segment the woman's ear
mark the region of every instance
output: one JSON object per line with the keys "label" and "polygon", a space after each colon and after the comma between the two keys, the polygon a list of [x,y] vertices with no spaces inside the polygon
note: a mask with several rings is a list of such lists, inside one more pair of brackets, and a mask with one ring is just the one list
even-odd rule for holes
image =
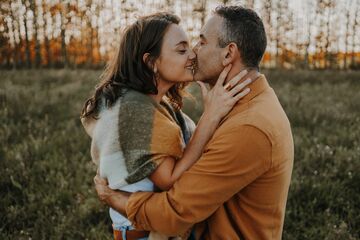
{"label": "woman's ear", "polygon": [[150,61],[149,56],[150,58],[150,53],[145,53],[143,56],[143,62],[148,65],[149,63],[149,59]]}
{"label": "woman's ear", "polygon": [[150,57],[151,59],[150,53],[145,53],[143,56],[143,62],[150,68],[148,69],[152,69],[154,73],[157,73],[157,69],[156,62],[151,61]]}
{"label": "woman's ear", "polygon": [[235,43],[231,42],[224,48],[223,57],[223,66],[226,66],[232,63],[240,57],[240,56],[237,45]]}

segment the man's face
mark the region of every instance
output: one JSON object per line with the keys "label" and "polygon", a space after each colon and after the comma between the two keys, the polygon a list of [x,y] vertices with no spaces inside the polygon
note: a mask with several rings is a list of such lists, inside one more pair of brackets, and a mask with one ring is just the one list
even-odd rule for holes
{"label": "man's face", "polygon": [[196,53],[197,57],[197,68],[196,72],[194,76],[194,80],[198,81],[202,81],[213,85],[215,84],[219,75],[224,67],[222,63],[222,57],[221,53],[223,49],[219,47],[218,43],[223,20],[221,16],[215,15],[208,20],[201,30],[200,39],[194,48],[194,52]]}

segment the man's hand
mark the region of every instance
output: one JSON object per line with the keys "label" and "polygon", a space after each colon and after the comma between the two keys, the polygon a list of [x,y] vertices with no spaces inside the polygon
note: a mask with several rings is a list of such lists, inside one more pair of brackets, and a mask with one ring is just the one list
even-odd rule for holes
{"label": "man's hand", "polygon": [[109,206],[119,212],[123,215],[126,216],[126,206],[130,193],[121,191],[116,191],[109,188],[107,180],[102,178],[97,174],[94,178],[95,187],[98,195],[98,197],[101,201]]}

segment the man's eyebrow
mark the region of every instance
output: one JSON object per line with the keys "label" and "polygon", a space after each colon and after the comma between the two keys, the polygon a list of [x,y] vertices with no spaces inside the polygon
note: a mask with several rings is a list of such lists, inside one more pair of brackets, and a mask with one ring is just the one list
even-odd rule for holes
{"label": "man's eyebrow", "polygon": [[188,45],[188,42],[184,40],[179,42],[174,46],[183,45],[181,44]]}

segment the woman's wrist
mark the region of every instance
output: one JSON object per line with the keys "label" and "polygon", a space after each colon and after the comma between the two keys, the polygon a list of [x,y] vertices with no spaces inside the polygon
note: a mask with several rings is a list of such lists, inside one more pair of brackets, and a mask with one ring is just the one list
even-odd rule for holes
{"label": "woman's wrist", "polygon": [[205,121],[207,123],[213,124],[217,126],[219,123],[221,119],[221,117],[216,114],[211,113],[207,111],[204,111],[201,117],[201,120]]}

